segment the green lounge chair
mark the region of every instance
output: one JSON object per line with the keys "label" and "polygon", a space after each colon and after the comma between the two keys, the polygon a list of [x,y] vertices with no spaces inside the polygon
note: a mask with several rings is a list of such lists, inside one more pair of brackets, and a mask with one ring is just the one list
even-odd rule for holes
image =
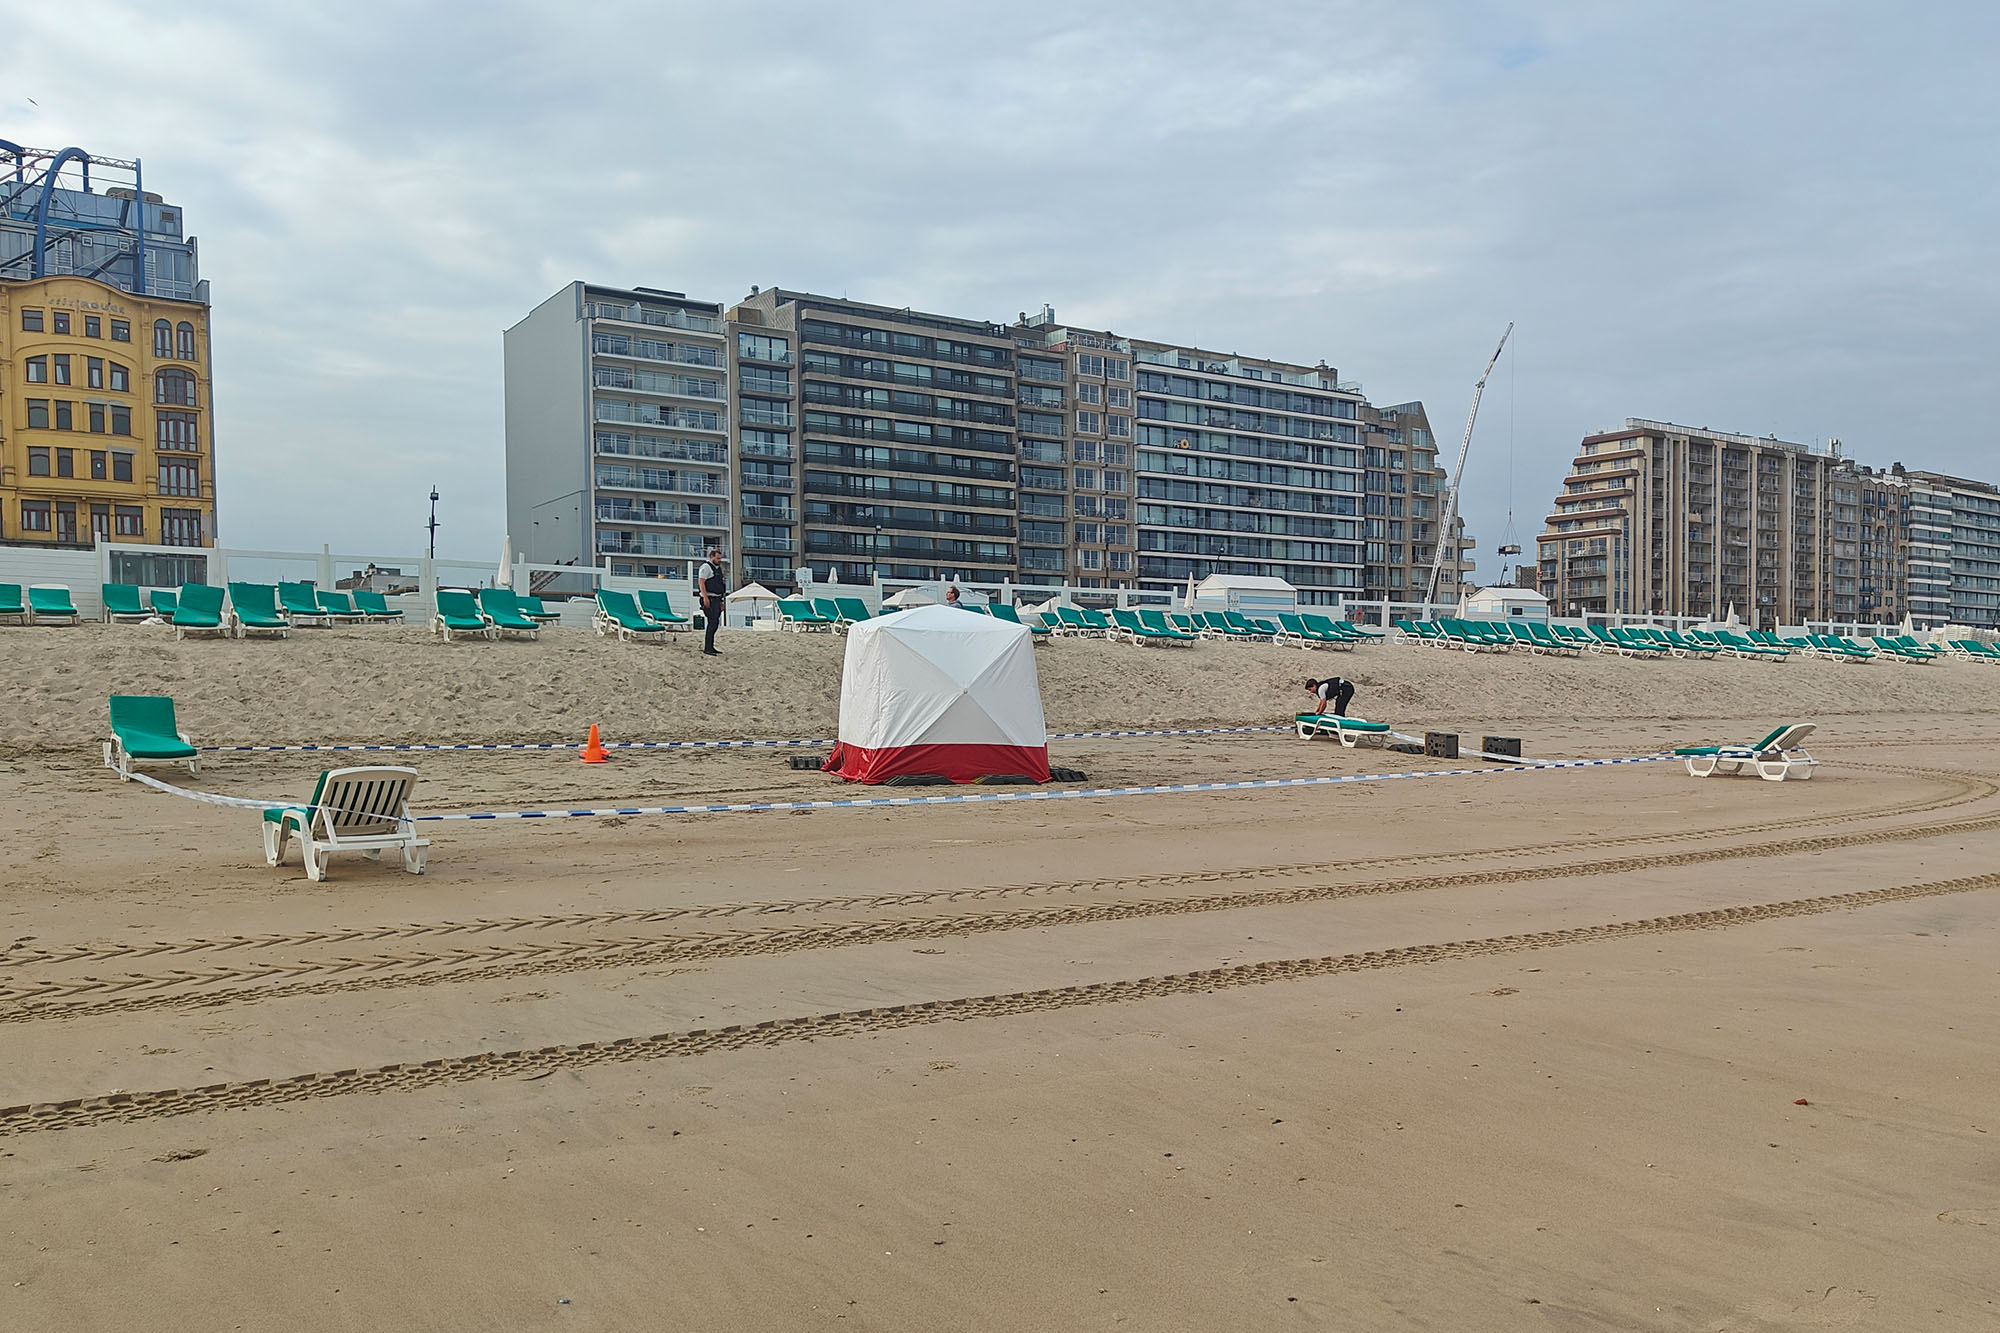
{"label": "green lounge chair", "polygon": [[1251,630],[1231,623],[1226,614],[1218,612],[1196,612],[1196,617],[1204,626],[1217,635],[1227,640],[1240,642],[1257,640],[1263,637]]}
{"label": "green lounge chair", "polygon": [[1219,631],[1209,628],[1201,616],[1184,612],[1167,612],[1164,617],[1169,626],[1183,632],[1192,634],[1201,639],[1216,639],[1227,637]]}
{"label": "green lounge chair", "polygon": [[406,798],[418,774],[406,767],[372,766],[322,771],[310,800],[306,805],[263,810],[263,840],[268,865],[278,867],[291,840],[297,839],[309,881],[323,881],[328,859],[333,852],[360,852],[378,861],[385,851],[397,851],[408,874],[424,874],[428,842],[417,836]]}
{"label": "green lounge chair", "polygon": [[1326,633],[1335,633],[1359,642],[1369,642],[1380,641],[1385,637],[1382,633],[1368,629],[1349,620],[1324,616],[1315,613],[1301,612],[1301,618],[1311,627]]}
{"label": "green lounge chair", "polygon": [[1817,762],[1802,748],[1801,742],[1815,730],[1815,724],[1788,724],[1778,728],[1752,746],[1703,746],[1679,747],[1672,752],[1685,759],[1690,776],[1703,777],[1718,773],[1729,775],[1752,771],[1765,780],[1809,779]]}
{"label": "green lounge chair", "polygon": [[1974,639],[1950,641],[1950,645],[1957,654],[1968,660],[1995,663],[2000,663],[2000,651],[1982,641]]}
{"label": "green lounge chair", "polygon": [[274,585],[232,582],[228,586],[231,622],[236,636],[242,639],[254,633],[288,638],[290,624],[277,610],[277,591]]}
{"label": "green lounge chair", "polygon": [[191,775],[198,772],[199,754],[190,737],[177,726],[174,703],[171,697],[114,695],[109,697],[109,713],[113,737],[103,745],[104,764],[118,772],[122,780],[130,780],[134,761],[169,761],[186,764]]}
{"label": "green lounge chair", "polygon": [[137,623],[153,618],[153,613],[142,604],[138,587],[134,585],[106,583],[100,586],[105,623]]}
{"label": "green lounge chair", "polygon": [[[538,597],[525,594],[517,594],[517,601],[521,612],[529,618],[544,624],[556,621],[560,618],[559,613],[549,611]],[[356,592],[357,605],[361,605],[361,594]]]}
{"label": "green lounge chair", "polygon": [[539,624],[522,613],[512,591],[504,588],[484,588],[477,593],[477,600],[480,610],[499,636],[525,637],[531,640],[538,639]]}
{"label": "green lounge chair", "polygon": [[352,592],[353,602],[357,610],[367,617],[369,621],[400,621],[405,617],[401,610],[390,608],[381,593],[358,589]]}
{"label": "green lounge chair", "polygon": [[1022,619],[1016,607],[1008,603],[994,602],[989,604],[989,614],[995,618],[1021,625],[1030,630],[1034,641],[1041,642],[1053,636],[1053,632],[1048,626],[1026,622]]}
{"label": "green lounge chair", "polygon": [[1820,656],[1837,660],[1860,663],[1872,661],[1876,654],[1839,636],[1831,634],[1808,635],[1809,640],[1818,651]]}
{"label": "green lounge chair", "polygon": [[26,624],[27,613],[22,586],[18,584],[0,584],[0,621],[11,621],[16,624]]}
{"label": "green lounge chair", "polygon": [[1934,657],[1946,655],[1948,650],[1939,644],[1921,642],[1911,635],[1905,634],[1892,637],[1890,641],[1907,649],[1926,653]]}
{"label": "green lounge chair", "polygon": [[176,590],[155,589],[147,592],[147,601],[155,613],[165,619],[170,619],[178,604],[178,598]]}
{"label": "green lounge chair", "polygon": [[293,626],[331,626],[332,616],[320,606],[313,583],[297,581],[277,584],[280,610]]}
{"label": "green lounge chair", "polygon": [[1115,638],[1123,638],[1139,646],[1149,645],[1164,646],[1193,644],[1194,637],[1168,628],[1156,628],[1148,625],[1134,609],[1117,608],[1108,612],[1112,627],[1108,634]]}
{"label": "green lounge chair", "polygon": [[1263,640],[1275,641],[1279,632],[1279,626],[1260,620],[1253,620],[1238,612],[1226,611],[1221,614],[1225,622],[1234,630],[1243,636]]}
{"label": "green lounge chair", "polygon": [[78,625],[81,617],[71,601],[70,589],[64,585],[40,585],[28,587],[27,594],[31,623]]}
{"label": "green lounge chair", "polygon": [[685,631],[692,628],[691,618],[674,613],[667,591],[661,589],[640,589],[633,595],[640,610],[646,617],[671,630]]}
{"label": "green lounge chair", "polygon": [[1913,663],[1929,663],[1940,655],[1935,651],[1914,643],[1904,644],[1894,636],[1872,636],[1872,641],[1880,651],[1887,653],[1895,660]]}
{"label": "green lounge chair", "polygon": [[[842,621],[848,624],[858,623],[873,618],[866,605],[859,597],[837,597],[832,599],[838,615]],[[994,614],[991,603],[977,608],[990,614]]]}
{"label": "green lounge chair", "polygon": [[601,589],[596,593],[597,609],[593,617],[593,628],[600,637],[614,634],[622,641],[630,640],[660,642],[666,642],[666,627],[646,617],[631,594],[620,591]]}
{"label": "green lounge chair", "polygon": [[1202,638],[1199,634],[1182,628],[1170,622],[1168,616],[1162,610],[1155,608],[1137,608],[1132,612],[1145,627],[1156,632],[1172,635],[1176,641],[1191,643],[1197,642]]}
{"label": "green lounge chair", "polygon": [[1783,647],[1756,641],[1728,630],[1717,630],[1711,634],[1719,652],[1747,660],[1778,661],[1789,657],[1791,650]]}
{"label": "green lounge chair", "polygon": [[231,637],[232,631],[224,612],[224,589],[210,585],[189,583],[181,586],[176,610],[171,620],[177,641],[192,635],[212,635],[218,637]]}
{"label": "green lounge chair", "polygon": [[836,626],[836,621],[821,614],[808,598],[778,599],[778,620],[783,629],[801,631],[832,631]]}
{"label": "green lounge chair", "polygon": [[1354,641],[1339,634],[1316,630],[1302,615],[1291,613],[1278,613],[1278,634],[1274,640],[1281,644],[1309,649],[1330,649],[1338,651],[1353,651]]}
{"label": "green lounge chair", "polygon": [[1343,747],[1352,749],[1364,745],[1379,747],[1385,745],[1390,731],[1389,724],[1353,718],[1345,718],[1330,714],[1295,714],[1295,726],[1299,739],[1311,739],[1318,736],[1330,736],[1338,739]]}
{"label": "green lounge chair", "polygon": [[812,598],[811,603],[814,610],[825,620],[831,623],[838,632],[844,632],[850,621],[841,611],[835,599],[829,598]]}
{"label": "green lounge chair", "polygon": [[1052,613],[1055,619],[1054,631],[1061,637],[1101,637],[1104,631],[1093,626],[1081,613],[1080,608],[1058,604],[1044,611],[1043,615],[1045,622]]}
{"label": "green lounge chair", "polygon": [[364,623],[368,618],[365,612],[359,610],[344,591],[323,591],[315,589],[314,596],[317,603],[334,623]]}
{"label": "green lounge chair", "polygon": [[448,644],[456,636],[474,636],[491,641],[498,638],[498,631],[480,611],[478,602],[470,591],[439,589],[436,595],[436,612],[432,622],[432,631]]}

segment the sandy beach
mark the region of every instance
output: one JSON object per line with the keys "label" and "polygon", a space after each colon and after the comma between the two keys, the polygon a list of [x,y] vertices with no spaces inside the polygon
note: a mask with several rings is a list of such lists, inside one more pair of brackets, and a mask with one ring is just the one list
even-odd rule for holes
{"label": "sandy beach", "polygon": [[[343,857],[322,884],[264,865],[255,816],[121,784],[97,759],[108,693],[168,692],[202,744],[571,741],[772,738],[833,734],[842,642],[829,636],[728,634],[721,659],[552,631],[539,643],[438,645],[417,629],[300,630],[289,642],[177,642],[155,626],[0,631],[0,795],[0,1035],[0,1326],[54,1329],[1270,1329],[1964,1329],[2000,1323],[2000,760],[2000,671],[1961,661],[1919,666],[1488,657],[1379,644],[1346,655],[1219,643],[1172,651],[1068,640],[1037,651],[1052,731],[1256,725],[1288,718],[1307,673],[1356,680],[1355,712],[1404,729],[1519,736],[1530,756],[1623,757],[1815,721],[1813,781],[1695,780],[1670,763],[1532,771],[1450,763],[1465,774],[1337,786],[909,808],[434,824],[428,875]],[[857,794],[771,750],[622,751],[600,768],[561,751],[417,753],[419,812],[808,799]],[[1050,756],[1104,786],[1431,771],[1440,761],[1259,733],[1056,741]],[[326,761],[309,753],[214,754],[198,778],[155,765],[163,780],[243,797],[303,797]]]}

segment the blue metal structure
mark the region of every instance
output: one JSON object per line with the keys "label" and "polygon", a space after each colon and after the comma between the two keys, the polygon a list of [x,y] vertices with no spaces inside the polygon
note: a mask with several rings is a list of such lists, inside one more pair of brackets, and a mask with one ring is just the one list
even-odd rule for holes
{"label": "blue metal structure", "polygon": [[[39,195],[33,206],[34,235],[30,255],[30,278],[47,277],[51,204],[58,192],[60,170],[73,161],[81,168],[82,195],[91,195],[91,165],[131,171],[133,181],[131,202],[133,249],[132,291],[147,296],[147,253],[146,201],[141,162],[95,157],[74,145],[57,150],[29,148],[0,138],[0,152],[13,158],[13,181],[21,188],[13,192],[6,215],[15,216],[13,205],[23,201],[39,185]],[[86,226],[80,223],[67,230],[100,232],[106,229],[102,224]],[[48,163],[37,179],[30,179],[29,163]],[[111,228],[123,232],[124,226]]]}

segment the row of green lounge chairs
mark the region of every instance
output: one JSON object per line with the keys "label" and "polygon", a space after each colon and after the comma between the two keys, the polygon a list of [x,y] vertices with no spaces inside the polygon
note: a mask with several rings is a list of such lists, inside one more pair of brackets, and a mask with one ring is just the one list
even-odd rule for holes
{"label": "row of green lounge chairs", "polygon": [[351,593],[320,590],[309,582],[264,583],[230,582],[226,588],[198,583],[183,584],[177,591],[153,589],[142,602],[140,589],[134,585],[102,584],[106,621],[117,623],[164,621],[174,628],[177,640],[196,635],[243,638],[253,635],[286,637],[294,626],[401,622],[404,613],[388,606],[380,594],[361,590]]}
{"label": "row of green lounge chairs", "polygon": [[1849,662],[1868,662],[1880,657],[1907,663],[1925,663],[1949,654],[1984,660],[2000,660],[2000,654],[1974,640],[1972,648],[1923,644],[1911,636],[1874,636],[1868,645],[1838,634],[1815,634],[1781,637],[1771,631],[1697,630],[1678,631],[1656,626],[1572,626],[1534,621],[1498,621],[1441,618],[1431,621],[1396,621],[1404,642],[1471,652],[1507,652],[1519,648],[1537,654],[1575,656],[1587,651],[1630,657],[1666,657],[1709,659],[1725,656],[1748,660],[1774,661],[1797,655]]}
{"label": "row of green lounge chairs", "polygon": [[1309,613],[1279,613],[1274,621],[1248,617],[1238,612],[1171,612],[1155,608],[1117,609],[1103,612],[1088,608],[1057,605],[1041,613],[1044,621],[1054,618],[1053,634],[1066,637],[1093,637],[1127,641],[1141,645],[1190,645],[1203,640],[1276,643],[1287,646],[1350,650],[1358,644],[1375,641],[1383,636],[1344,621]]}
{"label": "row of green lounge chairs", "polygon": [[69,587],[58,585],[24,586],[17,584],[0,584],[0,623],[73,625],[79,623],[80,616],[73,604]]}
{"label": "row of green lounge chairs", "polygon": [[535,597],[521,594],[505,588],[483,588],[476,591],[441,589],[437,590],[431,632],[447,644],[459,637],[473,637],[491,641],[505,637],[537,639],[541,625],[558,618]]}
{"label": "row of green lounge chairs", "polygon": [[876,618],[859,597],[834,597],[830,598],[798,598],[778,599],[777,618],[781,628],[789,631],[843,633],[849,625]]}
{"label": "row of green lounge chairs", "polygon": [[621,641],[664,641],[667,633],[691,630],[699,624],[699,619],[682,616],[674,611],[666,593],[658,589],[642,589],[634,593],[600,589],[596,595],[596,609],[593,615],[593,628],[600,637],[615,636]]}

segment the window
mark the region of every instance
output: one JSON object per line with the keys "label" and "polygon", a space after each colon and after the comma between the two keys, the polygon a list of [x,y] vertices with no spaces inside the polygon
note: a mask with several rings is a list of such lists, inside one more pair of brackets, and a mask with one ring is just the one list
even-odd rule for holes
{"label": "window", "polygon": [[90,454],[90,477],[95,480],[101,480],[108,479],[108,455],[106,451],[100,450],[93,450]]}
{"label": "window", "polygon": [[44,328],[44,315],[40,309],[25,309],[21,310],[21,329],[25,332],[41,332]]}
{"label": "window", "polygon": [[156,378],[155,403],[183,405],[191,407],[196,405],[196,380],[188,371],[175,368],[158,371]]}
{"label": "window", "polygon": [[1114,572],[1128,572],[1131,567],[1131,553],[1123,551],[1114,551],[1107,553],[1108,568]]}
{"label": "window", "polygon": [[739,358],[779,363],[789,363],[792,359],[788,341],[781,338],[739,332],[737,336]]}
{"label": "window", "polygon": [[1131,418],[1118,415],[1110,415],[1108,419],[1108,428],[1109,434],[1115,437],[1129,437],[1131,433]]}
{"label": "window", "polygon": [[1104,541],[1106,545],[1125,545],[1128,541],[1128,528],[1122,525],[1113,524],[1104,527]]}
{"label": "window", "polygon": [[87,370],[86,381],[87,387],[101,389],[105,387],[104,370],[104,361],[100,358],[92,357],[87,359]]}
{"label": "window", "polygon": [[1078,373],[1083,376],[1102,377],[1104,373],[1104,358],[1098,355],[1079,353],[1076,359]]}
{"label": "window", "polygon": [[67,385],[71,383],[71,358],[67,355],[56,355],[51,358],[53,371],[53,382],[58,385]]}
{"label": "window", "polygon": [[48,447],[30,447],[28,451],[29,461],[28,471],[30,476],[51,476],[51,455]]}
{"label": "window", "polygon": [[1079,467],[1073,470],[1073,479],[1076,490],[1096,490],[1098,486],[1098,473],[1096,469]]}
{"label": "window", "polygon": [[109,375],[108,386],[112,391],[121,392],[130,392],[129,368],[113,361],[109,366]]}
{"label": "window", "polygon": [[110,537],[111,525],[110,506],[105,504],[91,504],[90,511],[91,529],[93,540],[104,539]]}
{"label": "window", "polygon": [[199,452],[198,417],[190,413],[163,410],[156,413],[157,421],[156,441],[158,449],[183,452]]}
{"label": "window", "polygon": [[1078,552],[1079,567],[1088,570],[1096,570],[1102,567],[1102,552],[1095,549],[1083,549]]}
{"label": "window", "polygon": [[172,326],[167,320],[157,320],[154,325],[154,338],[153,355],[159,358],[169,358],[173,355],[172,336]]}
{"label": "window", "polygon": [[1131,393],[1129,389],[1112,387],[1105,390],[1107,406],[1118,408],[1129,409],[1131,405]]}
{"label": "window", "polygon": [[1109,379],[1123,381],[1129,378],[1129,363],[1126,359],[1114,358],[1106,358],[1106,374]]}
{"label": "window", "polygon": [[1101,429],[1101,414],[1093,412],[1084,412],[1080,411],[1076,414],[1077,428],[1078,432],[1089,434],[1099,433]]}
{"label": "window", "polygon": [[198,464],[192,461],[180,460],[161,460],[159,464],[159,491],[162,495],[194,497],[200,495]]}
{"label": "window", "polygon": [[22,501],[21,506],[21,527],[24,532],[48,532],[52,530],[52,508],[49,501]]}
{"label": "window", "polygon": [[69,313],[65,311],[55,311],[52,315],[52,333],[66,335],[71,332],[71,322]]}
{"label": "window", "polygon": [[114,533],[119,536],[144,537],[144,510],[138,506],[115,506],[114,517]]}
{"label": "window", "polygon": [[1077,402],[1097,404],[1102,402],[1102,391],[1099,385],[1086,383],[1078,385],[1077,394]]}
{"label": "window", "polygon": [[201,544],[201,510],[163,509],[161,515],[162,545],[197,546]]}
{"label": "window", "polygon": [[25,377],[27,382],[34,383],[48,383],[48,360],[46,356],[25,358]]}
{"label": "window", "polygon": [[196,360],[196,350],[195,331],[192,323],[182,322],[177,326],[177,355],[179,359],[191,361]]}
{"label": "window", "polygon": [[129,453],[115,452],[111,454],[112,470],[112,480],[119,482],[130,482],[134,480],[134,455]]}
{"label": "window", "polygon": [[110,409],[110,434],[128,436],[132,435],[131,416],[131,408],[120,405],[112,405]]}
{"label": "window", "polygon": [[88,406],[88,414],[89,432],[94,433],[105,433],[105,405],[91,402]]}
{"label": "window", "polygon": [[66,478],[75,477],[75,451],[70,449],[59,449],[55,450],[56,476]]}
{"label": "window", "polygon": [[58,399],[55,403],[55,415],[54,428],[60,430],[73,430],[73,402]]}
{"label": "window", "polygon": [[28,427],[33,428],[46,429],[49,425],[49,400],[41,399],[27,399]]}
{"label": "window", "polygon": [[112,319],[111,324],[111,337],[112,341],[131,342],[131,330],[130,323],[124,320]]}
{"label": "window", "polygon": [[102,338],[102,325],[100,317],[86,315],[84,321],[84,336],[92,338]]}

